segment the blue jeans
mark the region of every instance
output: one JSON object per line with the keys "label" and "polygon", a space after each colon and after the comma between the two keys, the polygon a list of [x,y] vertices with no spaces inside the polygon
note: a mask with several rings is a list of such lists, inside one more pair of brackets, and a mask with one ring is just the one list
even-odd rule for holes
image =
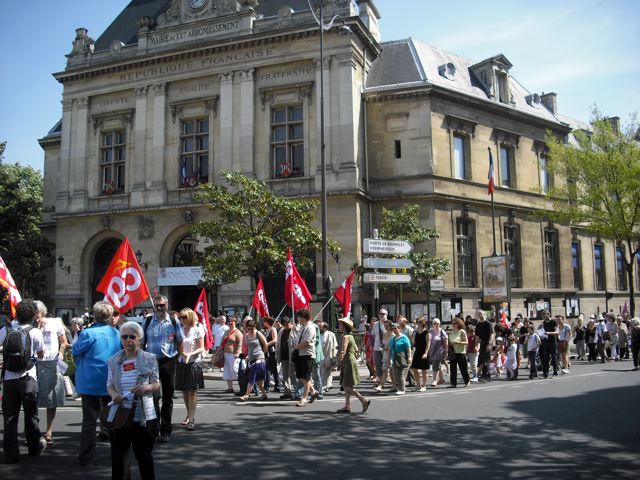
{"label": "blue jeans", "polygon": [[323,386],[322,384],[322,380],[320,374],[320,368],[319,363],[314,363],[312,371],[312,378],[314,389],[320,394],[319,398],[323,398],[322,390]]}

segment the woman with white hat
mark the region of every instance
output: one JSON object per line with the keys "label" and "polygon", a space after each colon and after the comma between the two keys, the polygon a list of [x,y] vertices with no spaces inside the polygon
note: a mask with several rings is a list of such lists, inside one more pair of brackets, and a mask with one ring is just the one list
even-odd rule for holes
{"label": "woman with white hat", "polygon": [[342,383],[345,393],[345,406],[337,411],[337,413],[351,413],[350,399],[353,394],[362,404],[362,413],[366,412],[371,402],[363,397],[355,388],[360,382],[360,380],[356,358],[357,348],[355,341],[351,333],[354,328],[353,322],[348,318],[342,318],[338,320],[339,330],[343,333],[341,349],[339,355],[342,372]]}

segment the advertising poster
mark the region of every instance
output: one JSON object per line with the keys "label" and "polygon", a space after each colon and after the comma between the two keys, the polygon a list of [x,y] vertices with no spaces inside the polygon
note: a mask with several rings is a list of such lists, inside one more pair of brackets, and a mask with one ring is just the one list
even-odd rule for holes
{"label": "advertising poster", "polygon": [[501,256],[482,257],[482,275],[483,301],[487,303],[501,303],[510,301],[510,293],[509,284],[507,255]]}

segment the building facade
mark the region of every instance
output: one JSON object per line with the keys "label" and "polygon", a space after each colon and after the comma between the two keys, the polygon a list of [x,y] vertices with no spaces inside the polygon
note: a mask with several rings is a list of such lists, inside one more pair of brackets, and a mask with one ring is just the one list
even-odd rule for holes
{"label": "building facade", "polygon": [[[208,240],[191,235],[190,227],[210,214],[194,200],[195,188],[202,183],[219,182],[221,170],[239,171],[264,181],[275,193],[300,198],[319,198],[321,189],[320,150],[320,73],[323,68],[329,236],[343,248],[339,258],[330,261],[329,272],[336,284],[346,277],[353,262],[363,263],[362,242],[377,227],[382,209],[413,203],[421,205],[424,225],[439,228],[441,236],[425,248],[452,261],[451,271],[443,277],[445,287],[428,301],[423,295],[404,294],[402,308],[409,317],[424,314],[430,302],[432,313],[448,318],[452,313],[473,314],[481,304],[481,257],[492,254],[491,211],[487,194],[488,146],[492,149],[496,171],[495,211],[498,252],[510,252],[511,312],[534,315],[544,305],[561,314],[604,310],[606,291],[615,293],[608,306],[617,309],[624,301],[624,285],[620,285],[614,245],[531,213],[551,207],[545,193],[554,180],[545,168],[545,131],[568,139],[576,125],[558,113],[555,94],[531,94],[510,75],[511,63],[502,55],[474,63],[411,39],[381,43],[379,14],[372,0],[324,0],[324,16],[350,28],[351,35],[324,34],[324,62],[320,64],[320,31],[306,0],[133,0],[95,42],[84,28],[77,31],[65,70],[54,75],[63,86],[62,119],[40,142],[45,152],[45,193],[43,231],[56,245],[57,265],[51,268],[46,300],[60,310],[76,314],[102,296],[94,291],[115,251],[125,235],[139,253],[150,289],[166,293],[176,308],[195,304],[200,271],[191,258]],[[247,309],[254,287],[250,279],[222,287],[212,301],[220,309],[239,314]],[[371,285],[353,285],[355,317],[374,306]],[[379,301],[395,311],[394,292],[386,292]],[[320,272],[310,275],[311,290],[321,291]]]}

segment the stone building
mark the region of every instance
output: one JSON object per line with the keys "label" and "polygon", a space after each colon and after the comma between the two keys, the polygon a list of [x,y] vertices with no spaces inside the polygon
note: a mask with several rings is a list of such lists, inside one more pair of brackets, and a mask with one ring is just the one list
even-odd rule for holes
{"label": "stone building", "polygon": [[[585,128],[558,114],[555,94],[532,94],[510,75],[511,63],[502,54],[475,63],[414,40],[381,42],[379,15],[373,0],[324,0],[325,20],[339,14],[336,24],[349,26],[351,34],[324,33],[324,63],[320,65],[319,28],[306,0],[133,0],[96,41],[79,27],[64,71],[54,74],[63,87],[62,119],[40,142],[45,152],[45,198],[43,231],[56,245],[57,264],[51,268],[46,300],[56,308],[76,314],[100,297],[94,290],[121,240],[127,236],[138,253],[150,288],[167,293],[174,308],[195,304],[200,270],[191,257],[208,239],[191,236],[189,228],[209,214],[193,200],[194,187],[206,182],[218,182],[221,170],[240,171],[265,181],[278,194],[306,198],[320,197],[320,69],[324,69],[325,115],[329,237],[341,244],[342,254],[328,266],[335,283],[341,282],[355,261],[362,263],[362,242],[378,224],[381,210],[409,202],[421,205],[424,225],[437,227],[442,235],[427,248],[452,262],[452,270],[443,277],[445,287],[431,298],[432,313],[448,318],[451,313],[474,314],[482,294],[481,257],[492,254],[491,213],[487,191],[488,147],[492,147],[496,174],[495,210],[498,252],[510,252],[511,312],[533,314],[545,304],[557,313],[591,312],[605,307],[605,291],[616,293],[609,306],[617,309],[625,300],[612,244],[530,214],[549,207],[545,191],[554,180],[545,169],[545,130],[569,139],[573,128]],[[249,279],[225,287],[211,300],[218,308],[239,313],[249,306],[253,287]],[[355,317],[374,303],[370,284],[354,285]],[[408,293],[403,298],[404,313],[412,317],[426,312],[426,297]],[[282,279],[273,279],[265,285],[272,304],[283,303],[273,292],[280,292]],[[321,291],[320,269],[310,280],[311,291]],[[386,292],[380,301],[394,311],[394,292]]]}

